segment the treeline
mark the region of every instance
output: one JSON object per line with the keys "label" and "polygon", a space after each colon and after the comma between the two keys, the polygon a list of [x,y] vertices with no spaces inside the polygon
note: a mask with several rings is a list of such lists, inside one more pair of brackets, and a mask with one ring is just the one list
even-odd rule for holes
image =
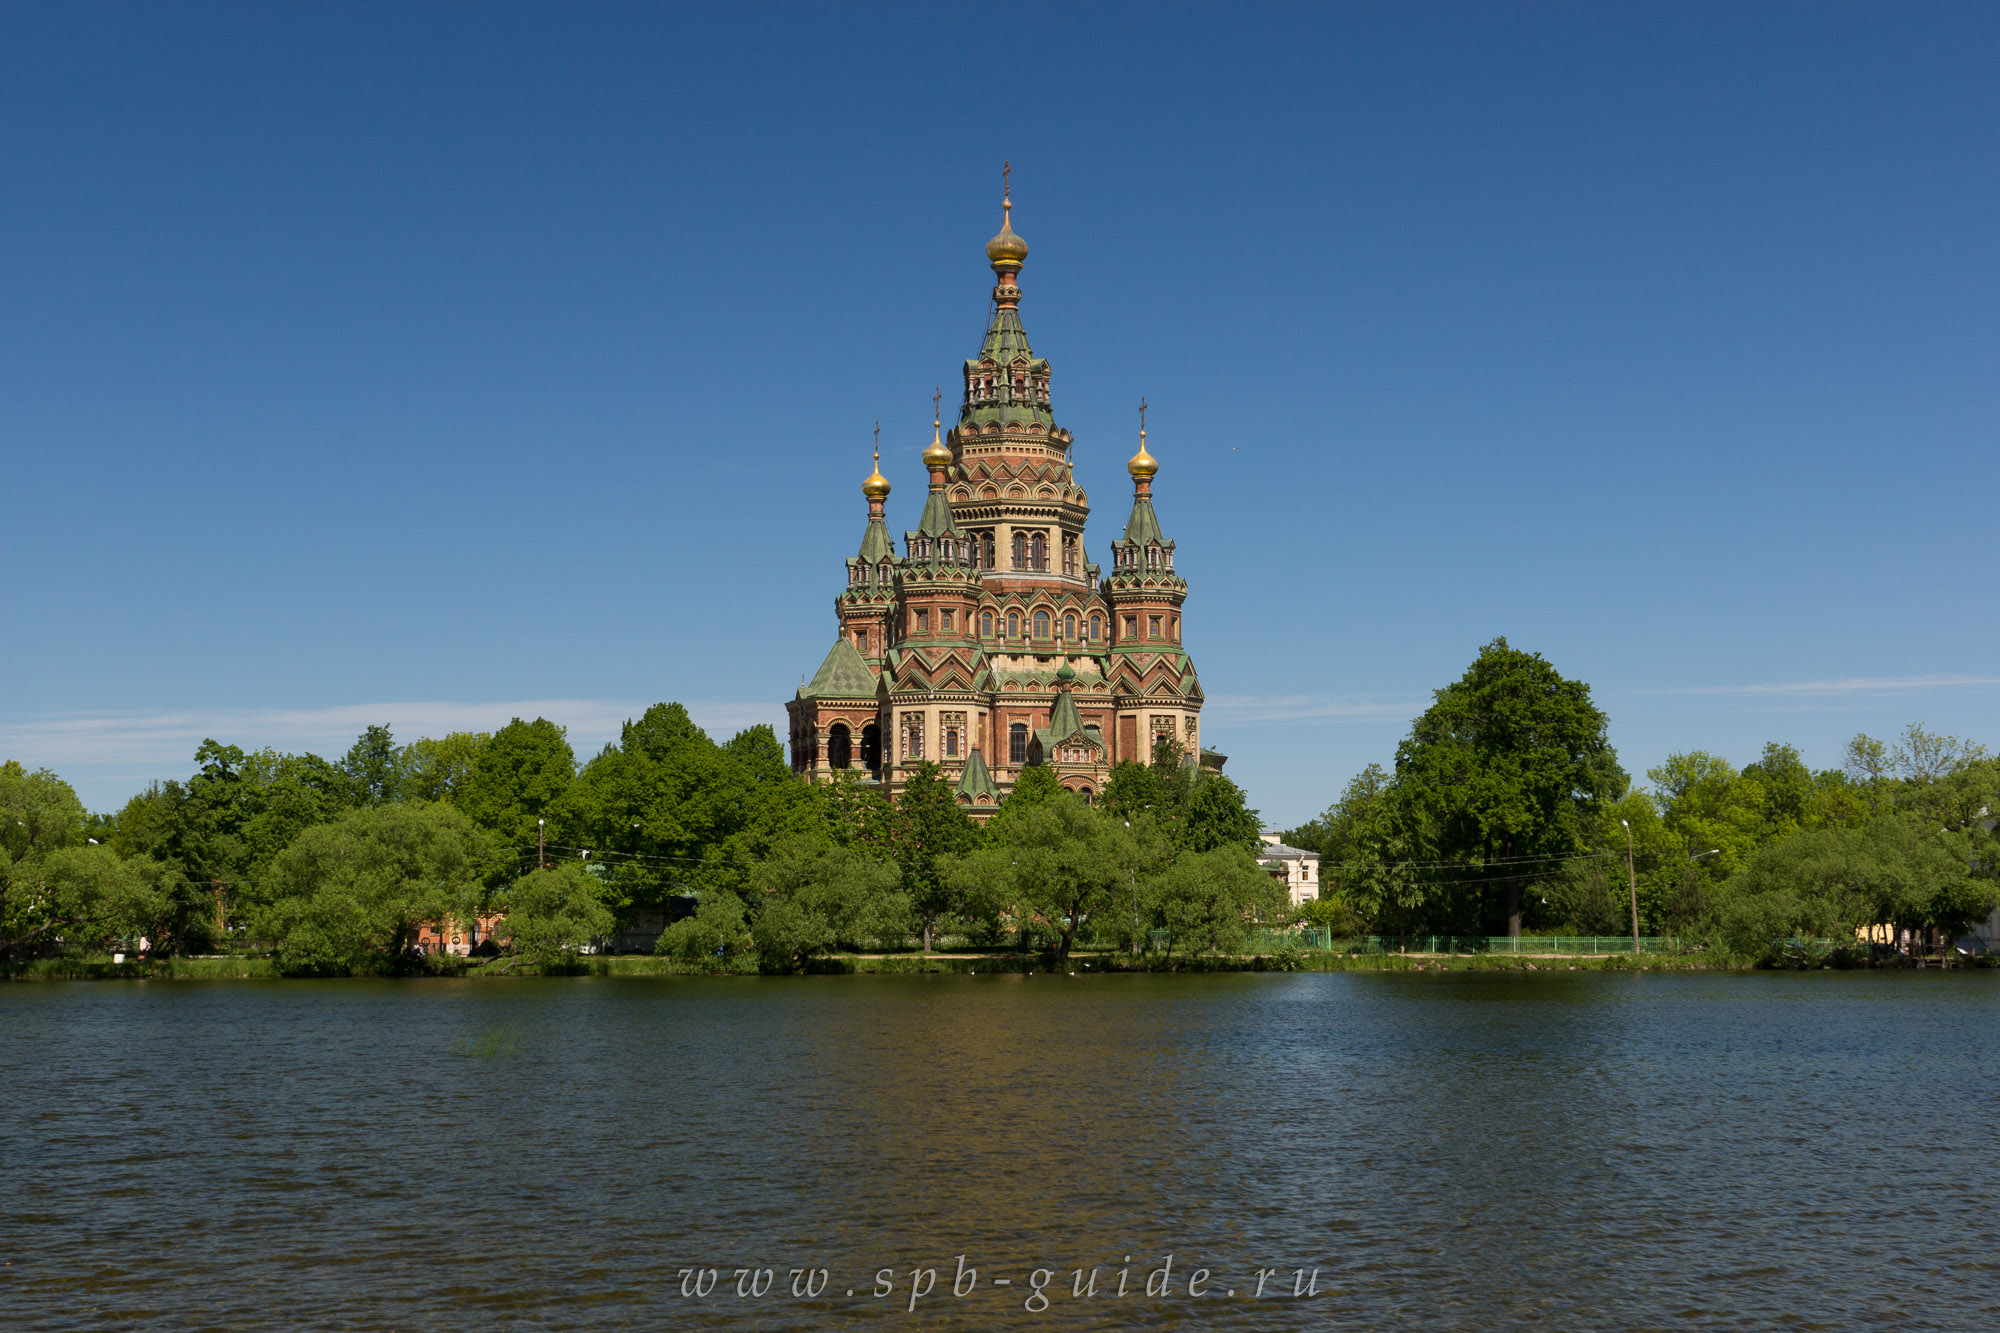
{"label": "treeline", "polygon": [[717,744],[676,704],[660,704],[625,726],[618,741],[579,766],[562,728],[542,718],[398,746],[387,727],[368,727],[340,760],[204,742],[187,779],[154,784],[113,815],[89,814],[56,774],[0,766],[0,961],[145,947],[157,955],[269,950],[283,972],[308,975],[435,968],[449,961],[416,952],[421,927],[505,919],[495,934],[512,962],[559,965],[626,926],[664,920],[670,899],[694,898],[699,909],[660,934],[658,948],[692,969],[797,969],[832,949],[931,947],[944,936],[1047,950],[1061,960],[1077,944],[1228,952],[1252,925],[1281,919],[1284,895],[1255,862],[1257,818],[1230,780],[1182,766],[1171,753],[1115,770],[1099,807],[1077,801],[1044,769],[1031,770],[984,829],[971,820],[933,764],[919,770],[893,805],[870,783],[804,784],[794,778],[772,729],[759,725]]}
{"label": "treeline", "polygon": [[1462,679],[1442,689],[1397,750],[1392,771],[1370,764],[1319,819],[1285,834],[1287,842],[1321,852],[1322,900],[1308,915],[1342,934],[1502,935],[1512,926],[1529,933],[1607,935],[1630,931],[1632,879],[1636,879],[1640,932],[1716,943],[1748,957],[1776,959],[1793,937],[1852,942],[1870,926],[1892,939],[1951,940],[2000,906],[1992,812],[2000,808],[2000,764],[1980,746],[1910,726],[1896,744],[1855,736],[1839,769],[1811,771],[1791,746],[1774,743],[1742,769],[1706,752],[1678,753],[1647,773],[1652,789],[1634,789],[1607,739],[1607,721],[1582,682],[1565,679],[1540,655],[1521,652],[1500,639],[1484,648]]}

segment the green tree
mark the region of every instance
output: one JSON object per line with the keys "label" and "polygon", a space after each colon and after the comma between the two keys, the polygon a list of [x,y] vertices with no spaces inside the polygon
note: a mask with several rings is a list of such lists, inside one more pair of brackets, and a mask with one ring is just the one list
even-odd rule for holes
{"label": "green tree", "polygon": [[615,919],[603,899],[605,889],[581,861],[565,860],[550,867],[533,870],[513,883],[505,893],[507,948],[508,954],[544,968],[573,962],[584,949],[613,930]]}
{"label": "green tree", "polygon": [[1219,774],[1203,774],[1191,781],[1185,800],[1183,817],[1179,824],[1176,850],[1200,853],[1232,847],[1252,854],[1260,845],[1260,824],[1257,812],[1247,806],[1245,794],[1232,780]]}
{"label": "green tree", "polygon": [[[481,827],[497,835],[501,843],[522,850],[529,858],[545,830],[539,821],[551,818],[576,776],[575,758],[562,727],[541,717],[527,723],[516,717],[479,747],[470,772],[453,803]],[[556,842],[564,833],[558,827],[547,840]]]}
{"label": "green tree", "polygon": [[1070,799],[1070,795],[1062,786],[1053,769],[1045,765],[1037,764],[1021,770],[1012,789],[1003,802],[1003,806],[1010,805],[1019,808]]}
{"label": "green tree", "polygon": [[16,867],[16,885],[0,905],[0,957],[24,956],[39,952],[71,951],[107,947],[118,941],[143,935],[160,916],[164,905],[158,890],[158,867],[143,858],[128,862],[103,845],[62,846]]}
{"label": "green tree", "polygon": [[393,963],[408,956],[422,923],[476,919],[480,911],[489,840],[466,816],[447,804],[391,804],[352,810],[333,822],[308,828],[272,862],[273,900],[258,922],[262,936],[275,941],[277,965],[286,973],[335,975],[376,963]]}
{"label": "green tree", "polygon": [[356,740],[342,760],[339,766],[353,789],[353,803],[357,805],[377,805],[402,799],[406,782],[404,754],[395,744],[390,728],[385,725],[368,725]]}
{"label": "green tree", "polygon": [[1065,963],[1079,931],[1099,917],[1112,917],[1129,892],[1141,859],[1139,844],[1123,823],[1063,792],[1053,799],[1018,806],[1011,796],[988,825],[988,845],[957,862],[953,872],[967,885],[985,885],[1011,904],[1015,920],[1050,937],[1057,964]]}
{"label": "green tree", "polygon": [[695,913],[667,926],[656,941],[655,954],[673,958],[693,969],[711,972],[727,971],[733,959],[746,956],[755,950],[742,900],[733,892],[717,890],[703,896]]}
{"label": "green tree", "polygon": [[480,754],[491,737],[489,732],[452,732],[441,738],[420,738],[405,748],[399,763],[405,775],[404,799],[424,801],[455,800],[468,785]]}
{"label": "green tree", "polygon": [[960,910],[964,897],[946,871],[950,859],[972,851],[982,840],[979,828],[959,804],[939,765],[926,761],[912,771],[895,803],[894,852],[903,874],[903,890],[915,915],[925,953],[932,949],[935,929],[941,919]]}
{"label": "green tree", "polygon": [[857,849],[835,845],[811,834],[795,834],[780,842],[750,876],[757,907],[750,931],[765,968],[776,971],[798,970],[839,943],[858,944],[898,936],[908,927],[909,905],[900,891],[902,875],[894,861],[867,856]]}
{"label": "green tree", "polygon": [[1226,954],[1241,953],[1252,925],[1275,921],[1289,902],[1284,887],[1258,864],[1253,855],[1239,845],[1229,845],[1179,855],[1160,877],[1154,893],[1161,917],[1174,942],[1187,944],[1193,951]]}
{"label": "green tree", "polygon": [[1522,886],[1549,872],[1556,860],[1585,850],[1590,817],[1601,804],[1623,796],[1628,781],[1607,738],[1607,717],[1592,703],[1588,685],[1564,678],[1540,655],[1515,650],[1502,637],[1486,645],[1460,680],[1440,690],[1398,750],[1395,785],[1430,858],[1456,868],[1457,886],[1477,893],[1476,907],[1487,907],[1493,886],[1504,892],[1506,934],[1518,938],[1522,923]]}

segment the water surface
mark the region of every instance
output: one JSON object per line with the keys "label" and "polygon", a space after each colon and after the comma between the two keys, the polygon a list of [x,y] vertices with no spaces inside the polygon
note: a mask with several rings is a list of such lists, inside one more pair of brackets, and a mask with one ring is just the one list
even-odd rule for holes
{"label": "water surface", "polygon": [[[2000,974],[1618,975],[1548,974],[936,977],[14,985],[0,991],[0,1323],[23,1328],[967,1328],[1691,1328],[2000,1327],[2000,1102],[1994,1046]],[[827,1273],[819,1296],[791,1295],[792,1269]],[[1052,1270],[1046,1310],[1027,1311],[1036,1269]],[[1171,1253],[1171,1295],[1142,1290]],[[1096,1269],[1097,1295],[1074,1296],[1075,1272]],[[936,1283],[909,1313],[913,1269]],[[979,1276],[954,1297],[960,1255]],[[1304,1269],[1319,1294],[1293,1296]]]}

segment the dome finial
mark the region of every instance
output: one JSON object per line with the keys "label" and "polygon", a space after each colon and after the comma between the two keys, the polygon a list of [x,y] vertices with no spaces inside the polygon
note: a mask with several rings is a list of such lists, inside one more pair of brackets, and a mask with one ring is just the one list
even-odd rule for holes
{"label": "dome finial", "polygon": [[922,455],[922,460],[928,468],[935,470],[945,468],[951,464],[953,457],[950,449],[942,444],[940,436],[941,418],[941,385],[934,390],[934,439]]}
{"label": "dome finial", "polygon": [[1139,406],[1140,424],[1138,452],[1128,461],[1128,471],[1135,481],[1147,481],[1158,472],[1158,463],[1147,451],[1146,440],[1145,416],[1148,409],[1143,397]]}
{"label": "dome finial", "polygon": [[1003,224],[1001,230],[988,243],[986,249],[991,265],[1003,279],[1010,273],[1019,269],[1028,252],[1028,244],[1011,229],[1011,161],[1003,163]]}
{"label": "dome finial", "polygon": [[870,476],[864,481],[862,489],[865,497],[872,501],[879,501],[885,499],[891,491],[891,484],[879,471],[879,438],[880,426],[878,421],[875,426],[874,467]]}

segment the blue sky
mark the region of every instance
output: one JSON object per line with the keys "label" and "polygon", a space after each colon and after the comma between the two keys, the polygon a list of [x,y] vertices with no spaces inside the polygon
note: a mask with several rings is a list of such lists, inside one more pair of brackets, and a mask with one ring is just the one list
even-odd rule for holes
{"label": "blue sky", "polygon": [[546,711],[589,754],[650,701],[682,699],[717,732],[769,720],[831,642],[842,560],[860,539],[870,427],[881,419],[893,530],[915,526],[933,385],[953,386],[984,325],[1001,160],[1013,161],[1026,322],[1093,501],[1092,557],[1124,522],[1137,400],[1149,399],[1159,512],[1191,584],[1186,636],[1209,697],[1205,734],[1274,823],[1314,814],[1497,634],[1592,683],[1630,771],[1697,747],[1745,762],[1776,738],[1830,767],[1846,737],[1910,723],[2000,743],[1992,478],[2000,376],[2000,8],[1938,4],[875,7],[14,5],[0,12],[0,458],[6,480],[0,755],[55,767],[98,809],[187,769],[200,738],[336,752],[369,720],[413,736]]}

